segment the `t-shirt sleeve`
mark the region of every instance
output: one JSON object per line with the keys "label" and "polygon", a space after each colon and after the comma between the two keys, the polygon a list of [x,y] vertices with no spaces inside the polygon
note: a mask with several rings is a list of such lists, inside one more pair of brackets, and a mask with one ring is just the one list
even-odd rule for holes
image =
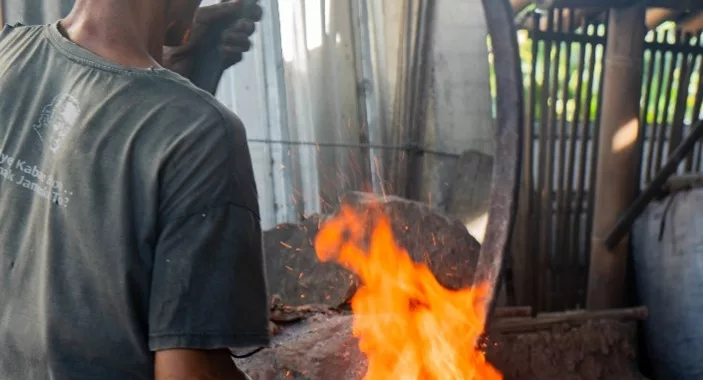
{"label": "t-shirt sleeve", "polygon": [[233,115],[231,119],[220,119],[221,125],[195,126],[174,141],[163,166],[161,177],[160,226],[155,248],[149,311],[149,346],[152,351],[177,348],[210,349],[264,345],[269,343],[267,290],[265,280],[261,230],[255,183],[245,134],[240,122]]}

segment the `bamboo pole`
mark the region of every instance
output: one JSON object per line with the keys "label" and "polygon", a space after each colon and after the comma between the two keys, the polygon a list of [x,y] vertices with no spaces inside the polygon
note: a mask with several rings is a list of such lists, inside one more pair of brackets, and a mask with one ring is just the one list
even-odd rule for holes
{"label": "bamboo pole", "polygon": [[628,248],[626,239],[610,252],[604,245],[604,239],[610,228],[615,224],[620,212],[627,208],[635,193],[635,171],[637,170],[636,141],[640,128],[639,111],[645,28],[645,7],[639,6],[623,9],[612,9],[609,15],[602,114],[600,124],[593,223],[591,234],[591,249],[587,296],[587,308],[592,309],[602,309],[620,306],[624,299],[625,279]]}

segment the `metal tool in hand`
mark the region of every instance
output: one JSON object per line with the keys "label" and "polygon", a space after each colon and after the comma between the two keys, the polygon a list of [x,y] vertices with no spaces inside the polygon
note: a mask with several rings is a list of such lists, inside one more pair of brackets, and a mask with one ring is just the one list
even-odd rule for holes
{"label": "metal tool in hand", "polygon": [[[195,52],[195,62],[192,70],[191,81],[198,87],[214,95],[217,89],[226,67],[224,60],[219,51],[219,44],[220,38],[225,29],[231,24],[231,19],[216,22],[208,26],[207,30]],[[238,0],[244,3],[241,9],[239,18],[251,18],[255,7],[259,2],[256,0]],[[223,3],[230,0],[223,0],[219,3]]]}

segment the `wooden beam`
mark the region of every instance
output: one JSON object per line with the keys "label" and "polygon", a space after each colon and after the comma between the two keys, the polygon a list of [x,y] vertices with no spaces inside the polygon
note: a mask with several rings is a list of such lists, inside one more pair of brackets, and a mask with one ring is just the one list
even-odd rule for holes
{"label": "wooden beam", "polygon": [[604,243],[606,236],[619,217],[634,198],[636,187],[635,174],[639,167],[637,138],[640,130],[639,108],[642,74],[642,59],[644,50],[645,18],[645,7],[640,6],[624,9],[611,10],[609,17],[602,104],[600,123],[593,218],[587,298],[587,308],[592,309],[603,309],[621,307],[624,300],[626,267],[629,243],[626,239],[613,250],[608,250]]}
{"label": "wooden beam", "polygon": [[703,0],[536,0],[535,3],[541,7],[556,7],[579,8],[595,8],[606,9],[610,8],[621,9],[630,7],[634,5],[639,5],[647,7],[664,8],[679,10],[703,10]]}
{"label": "wooden beam", "polygon": [[645,320],[648,316],[648,311],[646,307],[634,307],[636,308],[606,310],[598,311],[572,311],[568,312],[539,315],[535,318],[508,318],[496,321],[487,328],[488,332],[493,334],[522,333],[551,329],[555,326],[564,325],[577,326],[582,325],[595,320],[607,320],[630,321]]}

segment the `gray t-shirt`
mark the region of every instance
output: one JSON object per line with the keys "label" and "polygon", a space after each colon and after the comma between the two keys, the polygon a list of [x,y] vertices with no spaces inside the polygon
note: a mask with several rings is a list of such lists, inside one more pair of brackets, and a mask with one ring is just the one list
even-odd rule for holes
{"label": "gray t-shirt", "polygon": [[166,69],[127,69],[101,58],[63,38],[55,23],[47,26],[7,27],[0,32],[0,279],[0,380],[153,379],[153,351],[161,349],[243,347],[268,344],[268,312],[256,187],[244,129],[239,119],[212,97]]}

